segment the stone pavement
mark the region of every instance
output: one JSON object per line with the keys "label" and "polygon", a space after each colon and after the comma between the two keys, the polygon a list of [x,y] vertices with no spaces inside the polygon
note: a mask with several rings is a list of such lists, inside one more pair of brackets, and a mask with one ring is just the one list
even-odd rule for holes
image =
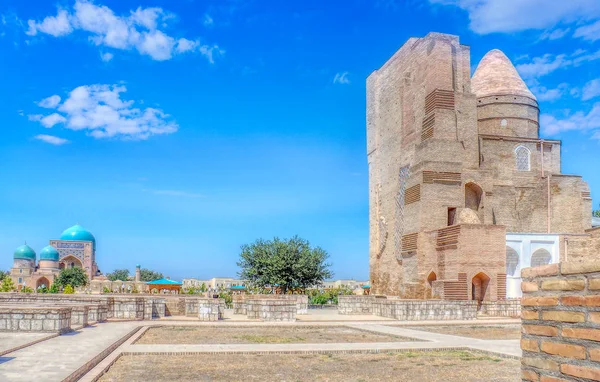
{"label": "stone pavement", "polygon": [[99,324],[95,326],[88,327],[50,339],[0,357],[0,381],[9,381],[13,382],[37,380],[42,381],[61,381],[70,375],[97,355],[130,332],[141,325],[141,322],[115,322]]}
{"label": "stone pavement", "polygon": [[52,333],[37,333],[15,332],[0,332],[0,355],[4,354],[12,349],[37,341],[47,338],[57,336]]}

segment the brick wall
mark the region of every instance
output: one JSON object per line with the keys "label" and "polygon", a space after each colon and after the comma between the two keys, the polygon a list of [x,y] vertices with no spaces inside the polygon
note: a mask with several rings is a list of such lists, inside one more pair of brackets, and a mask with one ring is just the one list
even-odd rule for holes
{"label": "brick wall", "polygon": [[522,363],[522,377],[524,381],[548,382],[600,380],[600,262],[587,260],[560,263],[522,270],[523,283],[522,314],[522,322],[523,326],[521,344],[523,352]]}

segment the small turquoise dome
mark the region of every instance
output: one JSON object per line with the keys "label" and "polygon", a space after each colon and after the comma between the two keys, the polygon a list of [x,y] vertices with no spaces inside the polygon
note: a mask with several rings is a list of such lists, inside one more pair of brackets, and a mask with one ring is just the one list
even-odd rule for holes
{"label": "small turquoise dome", "polygon": [[17,248],[14,253],[14,259],[23,259],[36,261],[36,254],[34,250],[32,248],[25,244]]}
{"label": "small turquoise dome", "polygon": [[77,224],[65,230],[60,236],[60,240],[83,241],[89,241],[93,242],[94,247],[95,245],[95,237],[87,230],[81,226]]}
{"label": "small turquoise dome", "polygon": [[59,254],[57,250],[53,246],[49,245],[48,245],[41,250],[39,256],[40,260],[57,261],[59,260]]}

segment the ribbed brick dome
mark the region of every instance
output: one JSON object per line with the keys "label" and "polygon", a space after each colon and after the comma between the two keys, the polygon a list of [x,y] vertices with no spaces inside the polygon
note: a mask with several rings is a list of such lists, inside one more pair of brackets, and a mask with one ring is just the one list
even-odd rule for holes
{"label": "ribbed brick dome", "polygon": [[481,60],[472,78],[471,85],[472,91],[478,98],[496,95],[514,95],[527,97],[536,100],[535,96],[530,91],[507,56],[501,50],[495,49],[488,52]]}

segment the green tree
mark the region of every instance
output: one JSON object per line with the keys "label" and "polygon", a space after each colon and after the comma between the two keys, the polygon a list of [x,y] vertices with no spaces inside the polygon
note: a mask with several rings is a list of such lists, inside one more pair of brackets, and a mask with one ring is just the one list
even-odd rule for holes
{"label": "green tree", "polygon": [[144,268],[140,270],[141,275],[141,281],[145,281],[145,282],[157,280],[163,278],[163,274],[161,273],[149,270],[149,269]]}
{"label": "green tree", "polygon": [[594,210],[592,214],[593,214],[593,218],[594,217],[600,218],[600,209],[598,210]]}
{"label": "green tree", "polygon": [[70,284],[66,284],[63,291],[64,294],[74,294],[74,289]]}
{"label": "green tree", "polygon": [[33,293],[33,289],[27,286],[22,286],[21,290],[20,291],[20,292],[25,293]]}
{"label": "green tree", "polygon": [[240,261],[236,264],[241,268],[240,277],[249,281],[252,286],[263,287],[267,286],[280,288],[283,294],[295,289],[303,289],[322,283],[326,278],[330,278],[334,275],[329,269],[331,265],[326,262],[329,256],[326,251],[319,247],[311,247],[307,240],[294,236],[293,238],[281,240],[277,238],[267,241],[260,239],[249,245],[243,245],[241,248]]}
{"label": "green tree", "polygon": [[4,276],[0,285],[0,291],[3,292],[11,292],[15,291],[15,286],[10,276]]}
{"label": "green tree", "polygon": [[116,269],[111,273],[107,274],[107,278],[111,281],[115,281],[119,280],[122,281],[127,281],[130,273],[128,269]]}
{"label": "green tree", "polygon": [[5,277],[10,276],[10,272],[6,271],[7,272],[0,270],[0,281],[4,279]]}
{"label": "green tree", "polygon": [[55,283],[64,288],[69,284],[72,288],[82,286],[86,286],[88,283],[88,277],[83,268],[74,267],[72,268],[68,268],[61,270],[60,274],[55,281]]}
{"label": "green tree", "polygon": [[205,283],[202,283],[201,287],[200,285],[200,291],[201,293],[205,293],[207,291],[207,287]]}

